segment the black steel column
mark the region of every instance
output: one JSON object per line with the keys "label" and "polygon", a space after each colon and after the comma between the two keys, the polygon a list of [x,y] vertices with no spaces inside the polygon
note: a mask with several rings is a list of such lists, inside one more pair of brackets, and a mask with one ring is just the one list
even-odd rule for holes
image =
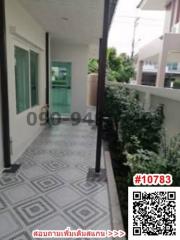
{"label": "black steel column", "polygon": [[[100,82],[100,67],[98,67],[98,78],[97,92],[97,96],[96,109],[96,125],[98,125],[98,119],[99,105],[99,96]],[[98,66],[100,65],[100,60],[102,45],[102,37],[99,41],[99,57]]]}
{"label": "black steel column", "polygon": [[5,168],[9,168],[11,167],[10,150],[10,138],[9,119],[9,111],[8,92],[8,86],[7,67],[7,61],[6,42],[6,28],[5,9],[5,0],[0,0],[0,50],[0,81],[2,104],[2,122],[3,142],[4,162],[4,166]]}
{"label": "black steel column", "polygon": [[95,169],[96,173],[99,173],[101,169],[101,157],[102,137],[103,117],[104,99],[105,87],[106,67],[106,63],[107,55],[106,57],[107,51],[108,29],[109,27],[109,14],[110,4],[110,0],[105,0],[104,3],[105,3],[104,10],[104,14],[103,33],[103,37],[101,41],[100,61],[99,64],[99,85],[98,89],[99,93],[98,98],[98,110],[97,114],[98,114],[97,118],[98,126],[97,140],[96,155],[96,164]]}
{"label": "black steel column", "polygon": [[49,120],[49,84],[50,78],[49,80],[50,72],[49,70],[50,66],[50,61],[49,63],[50,55],[50,45],[49,34],[50,33],[46,32],[46,38],[45,36],[46,40],[46,97],[47,113],[47,122],[49,122],[48,118]]}

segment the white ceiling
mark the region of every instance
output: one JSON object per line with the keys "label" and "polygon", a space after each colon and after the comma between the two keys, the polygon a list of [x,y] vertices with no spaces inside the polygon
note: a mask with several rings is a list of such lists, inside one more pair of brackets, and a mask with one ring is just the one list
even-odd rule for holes
{"label": "white ceiling", "polygon": [[103,17],[104,4],[104,0],[20,0],[23,6],[43,27],[47,31],[51,33],[53,38],[72,43],[90,44],[97,43],[99,39],[102,35]]}
{"label": "white ceiling", "polygon": [[140,3],[139,7],[144,10],[165,10],[165,8],[166,4],[167,4],[171,1],[169,0],[142,0]]}

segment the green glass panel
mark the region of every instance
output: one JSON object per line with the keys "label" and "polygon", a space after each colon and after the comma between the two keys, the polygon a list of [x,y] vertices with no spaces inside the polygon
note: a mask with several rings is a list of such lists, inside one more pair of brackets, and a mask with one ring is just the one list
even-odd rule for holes
{"label": "green glass panel", "polygon": [[15,58],[16,62],[15,67],[15,74],[16,92],[16,105],[17,113],[20,113],[29,108],[30,104],[29,99],[29,56],[28,51],[18,47],[15,47]]}
{"label": "green glass panel", "polygon": [[31,106],[35,106],[38,105],[39,101],[38,100],[38,54],[32,51],[30,53],[30,63],[31,79]]}
{"label": "green glass panel", "polygon": [[52,112],[58,112],[62,114],[66,114],[70,113],[71,109],[71,63],[54,62],[53,61],[51,70],[52,72],[52,87],[51,92],[52,100],[52,104],[51,108]]}

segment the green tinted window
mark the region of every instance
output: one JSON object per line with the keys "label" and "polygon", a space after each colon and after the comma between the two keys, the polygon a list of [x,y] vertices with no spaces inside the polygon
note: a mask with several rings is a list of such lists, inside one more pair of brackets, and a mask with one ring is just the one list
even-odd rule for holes
{"label": "green tinted window", "polygon": [[31,79],[31,106],[39,105],[38,104],[38,54],[32,51],[30,53],[30,71],[31,75],[30,73]]}
{"label": "green tinted window", "polygon": [[16,92],[16,105],[17,113],[20,113],[29,108],[30,104],[29,97],[29,55],[28,51],[18,47],[15,47],[15,61],[16,59],[15,66],[15,74]]}

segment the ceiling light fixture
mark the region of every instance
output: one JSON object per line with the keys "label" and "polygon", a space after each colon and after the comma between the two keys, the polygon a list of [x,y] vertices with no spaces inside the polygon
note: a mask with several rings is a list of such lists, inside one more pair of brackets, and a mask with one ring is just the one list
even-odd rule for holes
{"label": "ceiling light fixture", "polygon": [[68,21],[69,19],[66,17],[65,17],[60,18],[64,21]]}

